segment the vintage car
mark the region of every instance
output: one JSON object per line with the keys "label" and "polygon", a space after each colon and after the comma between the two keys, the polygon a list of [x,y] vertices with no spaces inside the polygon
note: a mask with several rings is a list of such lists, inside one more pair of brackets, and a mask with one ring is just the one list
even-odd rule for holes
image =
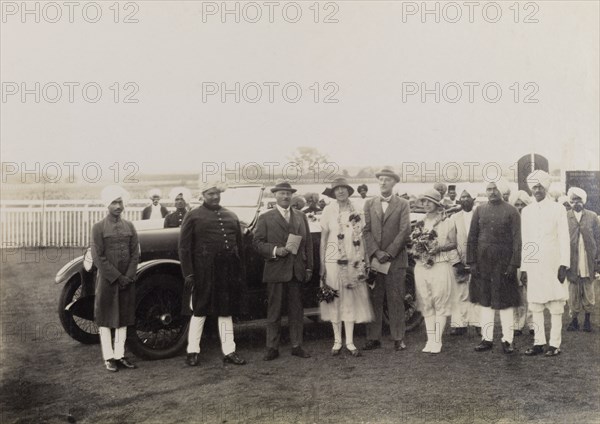
{"label": "vintage car", "polygon": [[[136,290],[136,322],[128,331],[128,347],[135,355],[148,359],[158,359],[171,357],[178,354],[185,346],[189,318],[181,314],[183,280],[177,252],[179,228],[163,228],[161,221],[135,221],[142,255],[137,269]],[[99,342],[98,330],[93,320],[95,282],[97,271],[94,265],[89,247],[84,254],[68,263],[56,274],[55,281],[63,286],[59,301],[58,311],[62,325],[70,336],[82,343],[90,344]],[[262,208],[264,187],[255,185],[229,187],[222,195],[221,204],[235,212],[242,222],[248,292],[249,315],[235,318],[237,323],[265,318],[267,307],[266,286],[262,281],[263,260],[252,247],[253,231]],[[315,268],[312,280],[304,286],[303,299],[306,316],[316,322],[319,318],[317,292],[319,287],[318,248],[320,239],[319,226],[311,222],[311,232],[315,253]],[[414,304],[414,279],[412,268],[407,271],[406,319],[407,329],[411,330],[420,324],[422,319]]]}

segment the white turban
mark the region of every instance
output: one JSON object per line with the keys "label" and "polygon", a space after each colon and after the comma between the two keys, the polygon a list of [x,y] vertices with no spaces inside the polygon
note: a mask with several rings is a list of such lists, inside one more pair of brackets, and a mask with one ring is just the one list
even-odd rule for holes
{"label": "white turban", "polygon": [[207,191],[211,189],[215,188],[221,192],[225,191],[227,187],[226,183],[223,182],[219,179],[213,179],[205,180],[201,177],[199,181],[200,189],[200,191],[202,194]]}
{"label": "white turban", "polygon": [[463,194],[466,193],[472,197],[474,199],[477,197],[478,193],[478,192],[473,185],[467,185],[469,186],[462,187],[462,191],[460,193],[459,197],[462,197]]}
{"label": "white turban", "polygon": [[523,190],[519,190],[516,194],[512,202],[510,202],[514,205],[519,200],[526,205],[528,205],[533,201],[527,192]]}
{"label": "white turban", "polygon": [[511,193],[510,192],[510,187],[508,181],[503,177],[501,177],[497,180],[493,180],[485,178],[483,179],[489,184],[493,183],[501,194]]}
{"label": "white turban", "polygon": [[159,189],[155,188],[154,189],[150,189],[148,192],[148,197],[151,199],[156,196],[161,197],[161,192]]}
{"label": "white turban", "polygon": [[527,180],[527,184],[531,190],[535,185],[541,184],[547,191],[551,184],[551,179],[550,175],[546,172],[541,170],[536,170],[528,175]]}
{"label": "white turban", "polygon": [[571,187],[567,192],[568,199],[571,201],[574,196],[581,197],[582,201],[584,205],[587,201],[587,194],[583,189],[576,187]]}
{"label": "white turban", "polygon": [[171,190],[169,194],[169,198],[173,201],[175,201],[176,197],[180,195],[182,195],[183,199],[186,203],[189,203],[191,199],[191,191],[188,189],[184,187],[176,187]]}
{"label": "white turban", "polygon": [[129,200],[130,196],[128,192],[120,186],[116,185],[111,185],[104,188],[101,193],[101,199],[103,204],[107,207],[114,201],[120,198],[124,204]]}

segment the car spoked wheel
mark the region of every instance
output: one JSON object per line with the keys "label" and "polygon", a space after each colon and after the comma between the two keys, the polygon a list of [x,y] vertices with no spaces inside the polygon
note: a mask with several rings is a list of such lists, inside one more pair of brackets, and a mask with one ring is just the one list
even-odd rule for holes
{"label": "car spoked wheel", "polygon": [[137,282],[136,297],[135,325],[129,329],[128,340],[130,350],[136,355],[148,359],[163,359],[177,355],[182,349],[186,343],[189,318],[181,314],[183,282],[175,276],[167,274],[153,274]]}
{"label": "car spoked wheel", "polygon": [[82,301],[90,304],[80,308],[75,308],[86,317],[79,316],[72,312],[73,308],[66,309],[81,298],[82,292],[81,275],[75,275],[64,285],[59,298],[58,312],[61,323],[66,332],[74,339],[85,344],[94,344],[99,343],[99,337],[98,328],[93,319],[93,297]]}

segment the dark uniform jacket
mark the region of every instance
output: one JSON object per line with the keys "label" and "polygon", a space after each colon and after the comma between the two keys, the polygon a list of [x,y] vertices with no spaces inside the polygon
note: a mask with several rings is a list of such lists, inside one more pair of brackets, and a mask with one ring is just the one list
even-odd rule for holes
{"label": "dark uniform jacket", "polygon": [[187,212],[187,209],[178,210],[178,209],[173,212],[169,213],[165,218],[164,223],[164,228],[173,228],[180,227]]}
{"label": "dark uniform jacket", "polygon": [[[179,255],[183,276],[194,276],[194,287],[192,293],[184,289],[182,310],[184,314],[199,316],[228,316],[246,313],[246,298],[245,275],[243,264],[243,250],[241,226],[236,214],[222,207],[213,208],[204,204],[187,213],[184,217],[179,236]],[[192,303],[190,308],[190,298]]]}
{"label": "dark uniform jacket", "polygon": [[117,328],[135,324],[135,288],[133,283],[124,289],[120,289],[118,282],[118,277],[124,275],[130,278],[135,278],[140,255],[137,232],[131,222],[109,215],[93,226],[91,250],[94,263],[98,269],[95,296],[95,307],[94,312],[96,325],[104,327]]}

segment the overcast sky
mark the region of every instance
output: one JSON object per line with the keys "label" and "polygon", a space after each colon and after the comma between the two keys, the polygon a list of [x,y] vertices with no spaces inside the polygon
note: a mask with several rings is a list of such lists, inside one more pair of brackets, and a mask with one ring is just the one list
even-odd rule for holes
{"label": "overcast sky", "polygon": [[[482,1],[471,11],[459,1],[460,9],[442,3],[428,2],[430,9],[439,8],[439,24],[433,14],[423,15],[422,2],[355,1],[274,3],[271,23],[266,3],[227,3],[231,9],[240,8],[239,24],[234,14],[222,15],[221,2],[179,1],[138,1],[120,5],[118,18],[112,2],[96,2],[103,14],[95,24],[96,6],[83,10],[83,1],[73,11],[73,23],[69,23],[69,9],[58,2],[59,9],[39,5],[39,24],[34,13],[22,15],[22,2],[3,2],[1,37],[1,145],[2,161],[34,163],[97,162],[102,164],[136,162],[140,173],[198,171],[202,162],[257,162],[284,161],[297,146],[314,146],[343,166],[398,164],[407,161],[479,161],[514,162],[525,153],[536,152],[548,157],[551,168],[599,169],[599,3],[595,1],[540,1],[510,8],[513,2],[499,2],[499,9]],[[235,83],[240,83],[240,103],[235,103]],[[222,84],[232,92],[221,101]],[[431,92],[422,101],[422,82]],[[72,104],[67,83],[75,83]],[[40,83],[38,104],[35,100],[35,82]],[[95,87],[103,92],[95,104]],[[85,100],[81,87],[90,83]],[[273,102],[269,102],[269,86],[273,87]],[[22,88],[33,90],[22,99]],[[474,89],[472,103],[469,98],[469,85]],[[127,16],[138,23],[123,23]],[[263,93],[257,101],[257,86]],[[436,82],[440,99],[436,104]]]}

